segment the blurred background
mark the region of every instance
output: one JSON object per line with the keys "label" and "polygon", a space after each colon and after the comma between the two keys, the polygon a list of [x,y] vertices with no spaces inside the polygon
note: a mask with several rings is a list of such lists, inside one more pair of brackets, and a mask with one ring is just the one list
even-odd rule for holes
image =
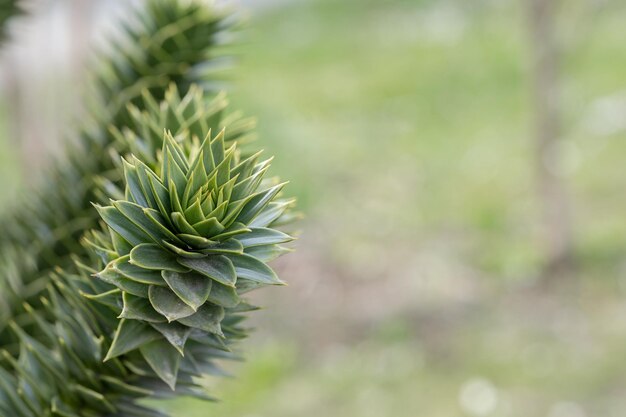
{"label": "blurred background", "polygon": [[[240,55],[230,91],[233,106],[259,118],[260,145],[276,157],[272,172],[290,180],[289,190],[306,216],[296,251],[273,264],[289,287],[262,291],[252,298],[265,309],[253,315],[254,336],[242,345],[248,361],[227,366],[237,378],[211,381],[220,403],[206,405],[188,399],[162,405],[180,417],[220,416],[225,417],[394,417],[521,416],[570,417],[623,416],[626,408],[626,257],[626,177],[623,166],[626,144],[626,50],[624,46],[625,3],[619,0],[262,0],[239,1],[251,18],[241,36]],[[82,78],[85,55],[128,2],[97,0],[39,1],[31,15],[12,23],[14,42],[2,53],[2,134],[0,140],[0,201],[7,202],[51,159],[69,122],[80,110],[76,86]]]}

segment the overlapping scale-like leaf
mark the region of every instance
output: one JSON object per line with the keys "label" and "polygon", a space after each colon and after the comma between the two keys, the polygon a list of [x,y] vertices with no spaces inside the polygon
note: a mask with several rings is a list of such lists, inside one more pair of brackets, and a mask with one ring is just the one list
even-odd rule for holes
{"label": "overlapping scale-like leaf", "polygon": [[[271,226],[293,203],[276,200],[285,183],[265,177],[271,160],[261,160],[261,152],[243,157],[236,144],[225,141],[227,129],[214,134],[209,130],[202,141],[186,132],[175,136],[165,130],[158,158],[148,165],[135,157],[124,159],[123,164],[125,184],[124,199],[110,201],[110,205],[96,207],[111,235],[116,254],[111,260],[110,253],[95,243],[95,250],[107,254],[107,264],[96,276],[117,288],[122,301],[121,321],[107,357],[111,358],[137,349],[158,375],[170,385],[176,378],[179,362],[174,359],[159,363],[153,359],[160,352],[165,355],[170,351],[184,356],[186,340],[192,332],[218,339],[225,338],[221,322],[231,320],[226,313],[247,305],[240,296],[253,288],[283,284],[266,262],[287,251],[282,245],[293,239],[287,234]],[[137,337],[130,340],[132,333],[137,333]]]}
{"label": "overlapping scale-like leaf", "polygon": [[[91,100],[97,104],[84,114],[86,123],[78,134],[78,140],[66,150],[66,157],[49,169],[42,184],[15,204],[15,210],[5,213],[0,241],[0,415],[15,417],[70,416],[152,417],[165,415],[149,407],[139,405],[140,399],[190,395],[207,399],[206,391],[193,379],[197,376],[224,374],[215,366],[215,359],[236,357],[229,351],[233,343],[244,336],[240,313],[246,311],[236,289],[213,282],[207,300],[193,315],[180,319],[195,326],[170,322],[153,308],[149,297],[151,285],[169,289],[166,279],[157,282],[151,272],[167,270],[167,263],[153,270],[133,262],[137,258],[150,262],[150,247],[131,253],[145,237],[144,233],[131,237],[94,229],[82,240],[85,231],[98,226],[99,214],[89,203],[108,201],[108,197],[128,203],[118,207],[133,217],[140,212],[134,207],[152,207],[141,221],[156,227],[149,239],[168,237],[167,244],[183,254],[185,242],[171,233],[171,219],[163,217],[158,203],[169,205],[168,189],[152,176],[123,171],[122,155],[135,166],[143,164],[158,172],[155,166],[163,141],[163,129],[167,127],[175,138],[200,138],[209,130],[230,126],[225,141],[247,141],[252,122],[234,113],[227,114],[225,97],[218,95],[215,100],[207,100],[206,92],[216,78],[205,70],[220,58],[215,48],[224,38],[223,33],[229,26],[223,14],[201,1],[147,0],[140,9],[132,11],[118,39],[98,65],[106,68],[96,74]],[[239,253],[244,249],[233,242],[206,249],[200,256],[231,251]],[[138,190],[150,189],[159,199],[142,201]],[[132,184],[133,198],[126,198],[124,184]],[[201,296],[187,300],[197,305],[205,297],[200,286]],[[190,272],[185,266],[169,272]],[[102,280],[91,277],[100,270]],[[209,301],[217,308],[204,309]],[[102,267],[111,264],[111,268],[103,273]],[[184,288],[176,289],[184,296]]]}

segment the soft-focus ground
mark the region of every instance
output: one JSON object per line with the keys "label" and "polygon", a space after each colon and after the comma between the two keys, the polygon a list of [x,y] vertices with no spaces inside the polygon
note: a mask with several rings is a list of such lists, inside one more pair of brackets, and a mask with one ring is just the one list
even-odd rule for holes
{"label": "soft-focus ground", "polygon": [[[274,172],[292,181],[288,190],[299,197],[301,209],[307,214],[297,252],[275,264],[290,287],[267,290],[253,299],[266,307],[249,322],[258,330],[242,347],[249,361],[229,366],[236,379],[210,381],[222,403],[205,405],[187,399],[166,406],[179,417],[219,416],[224,417],[384,417],[529,416],[568,417],[623,416],[626,404],[623,388],[626,381],[626,217],[626,174],[622,160],[626,150],[626,57],[623,40],[626,7],[619,1],[565,0],[558,23],[563,56],[564,163],[553,167],[567,179],[575,212],[578,271],[556,283],[541,284],[536,281],[541,260],[533,171],[528,39],[522,2],[324,0],[293,2],[257,15],[248,31],[233,99],[246,113],[259,115],[261,142],[275,158]],[[1,152],[0,163],[3,184],[14,156]]]}

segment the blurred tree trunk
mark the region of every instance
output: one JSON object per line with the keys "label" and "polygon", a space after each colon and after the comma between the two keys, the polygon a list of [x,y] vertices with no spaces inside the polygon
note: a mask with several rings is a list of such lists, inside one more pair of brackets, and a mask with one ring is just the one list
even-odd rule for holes
{"label": "blurred tree trunk", "polygon": [[555,36],[555,19],[557,0],[526,0],[528,4],[532,47],[535,126],[536,144],[536,179],[542,214],[542,231],[541,242],[546,262],[543,274],[545,278],[563,275],[571,270],[573,265],[571,216],[570,205],[565,185],[560,173],[560,143],[561,127],[559,97],[559,79],[558,75],[559,53]]}

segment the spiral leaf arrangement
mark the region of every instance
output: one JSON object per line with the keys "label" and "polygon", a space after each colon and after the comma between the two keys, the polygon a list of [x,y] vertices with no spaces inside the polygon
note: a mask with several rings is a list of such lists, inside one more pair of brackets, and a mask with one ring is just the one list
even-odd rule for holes
{"label": "spiral leaf arrangement", "polygon": [[270,162],[240,145],[250,141],[252,121],[228,110],[224,95],[207,95],[206,84],[194,85],[193,81],[204,79],[203,72],[191,69],[211,59],[217,36],[225,28],[221,17],[196,0],[151,0],[136,18],[137,25],[127,27],[128,48],[120,48],[98,84],[97,110],[80,134],[80,143],[68,149],[67,159],[53,168],[47,182],[19,206],[19,210],[3,219],[8,227],[0,242],[0,416],[23,417],[150,417],[166,415],[140,403],[142,399],[170,398],[182,395],[211,399],[201,381],[208,375],[224,375],[217,362],[239,357],[233,350],[236,342],[248,334],[242,323],[246,312],[257,309],[242,298],[252,288],[282,283],[265,263],[290,250],[281,246],[292,238],[276,228],[293,220],[293,201],[280,198],[282,183],[265,176]]}
{"label": "spiral leaf arrangement", "polygon": [[210,131],[203,142],[188,140],[178,143],[169,132],[165,134],[157,172],[136,158],[124,162],[125,199],[112,201],[110,206],[95,206],[109,229],[113,248],[103,247],[102,240],[89,242],[108,264],[96,277],[118,288],[106,294],[107,303],[116,296],[122,308],[119,314],[121,320],[106,358],[110,359],[137,348],[158,375],[173,387],[176,379],[176,360],[168,364],[150,360],[158,352],[170,351],[174,358],[176,349],[182,356],[187,338],[193,332],[204,332],[215,338],[224,339],[221,324],[226,312],[241,309],[241,294],[254,288],[282,283],[264,261],[274,258],[288,250],[279,245],[293,240],[290,236],[269,226],[289,208],[291,201],[275,201],[284,184],[263,179],[271,160],[259,161],[260,153],[242,159],[235,143],[226,149],[223,130],[212,138]]}
{"label": "spiral leaf arrangement", "polygon": [[[78,243],[83,233],[98,221],[98,216],[91,206],[92,201],[102,201],[101,183],[120,185],[121,177],[116,169],[119,154],[128,151],[123,147],[136,145],[120,141],[118,133],[132,128],[139,136],[147,126],[137,129],[135,113],[145,111],[149,105],[158,105],[172,85],[184,96],[195,83],[204,91],[203,96],[215,89],[220,75],[213,70],[223,58],[223,52],[234,20],[200,0],[147,0],[145,6],[131,11],[125,20],[121,33],[109,42],[109,51],[94,63],[90,93],[86,99],[87,112],[79,131],[72,136],[63,157],[49,168],[36,188],[23,194],[3,221],[4,228],[0,238],[0,313],[0,348],[10,349],[14,355],[18,353],[15,337],[5,330],[10,318],[23,315],[23,301],[38,309],[41,305],[39,300],[49,281],[50,273],[59,267],[66,268],[73,266],[73,258],[87,256],[86,249]],[[169,123],[198,124],[199,118],[211,124],[221,117],[220,109],[194,108],[211,112],[212,118],[207,119],[199,114],[169,119]],[[154,158],[152,147],[136,154],[149,160]],[[158,149],[162,138],[162,125],[157,144]],[[5,4],[13,10],[14,0]],[[216,104],[224,109],[224,99]],[[178,127],[174,125],[168,129],[174,130]]]}

